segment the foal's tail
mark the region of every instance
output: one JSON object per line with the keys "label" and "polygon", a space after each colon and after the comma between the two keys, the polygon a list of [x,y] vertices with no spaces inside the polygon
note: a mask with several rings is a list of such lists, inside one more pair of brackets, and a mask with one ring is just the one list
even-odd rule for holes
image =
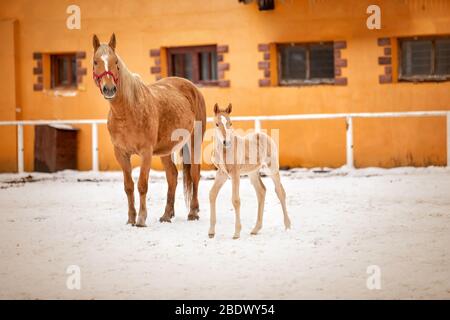
{"label": "foal's tail", "polygon": [[188,144],[185,144],[181,150],[181,156],[183,164],[183,187],[185,202],[187,208],[189,211],[192,196],[193,188],[193,180],[191,174],[191,157],[189,148]]}

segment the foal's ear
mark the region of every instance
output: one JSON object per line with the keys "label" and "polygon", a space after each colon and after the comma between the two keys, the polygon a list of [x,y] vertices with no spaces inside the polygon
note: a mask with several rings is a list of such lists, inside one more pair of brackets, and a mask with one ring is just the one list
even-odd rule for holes
{"label": "foal's ear", "polygon": [[217,103],[214,105],[214,114],[218,114],[219,112],[219,107]]}
{"label": "foal's ear", "polygon": [[97,51],[98,47],[100,46],[100,42],[98,37],[96,37],[98,36],[94,34],[93,37],[93,44],[94,52]]}
{"label": "foal's ear", "polygon": [[109,46],[113,49],[111,50],[115,51],[116,45],[116,38],[114,32],[111,36],[109,43]]}
{"label": "foal's ear", "polygon": [[229,114],[232,112],[232,105],[230,102],[226,110],[224,111]]}

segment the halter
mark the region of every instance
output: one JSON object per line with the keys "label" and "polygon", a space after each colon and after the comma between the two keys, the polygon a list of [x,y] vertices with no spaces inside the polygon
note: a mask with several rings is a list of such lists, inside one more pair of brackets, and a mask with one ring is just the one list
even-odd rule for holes
{"label": "halter", "polygon": [[115,77],[113,73],[110,71],[104,71],[104,72],[100,74],[95,74],[93,71],[93,78],[97,86],[100,90],[101,93],[102,91],[100,87],[100,81],[104,76],[109,75],[112,77],[115,84],[117,86],[119,81],[119,77]]}

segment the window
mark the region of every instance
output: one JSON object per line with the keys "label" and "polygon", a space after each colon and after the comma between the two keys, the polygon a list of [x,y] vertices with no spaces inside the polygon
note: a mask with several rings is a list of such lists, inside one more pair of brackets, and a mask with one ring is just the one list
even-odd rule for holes
{"label": "window", "polygon": [[168,48],[168,59],[169,75],[181,77],[188,79],[197,84],[208,85],[218,85],[217,58],[217,49],[215,45],[211,46],[180,47],[176,48]]}
{"label": "window", "polygon": [[60,89],[69,89],[77,87],[76,56],[75,54],[50,54],[51,83],[51,88]]}
{"label": "window", "polygon": [[399,65],[401,66],[399,79],[407,81],[428,81],[450,80],[450,37],[441,37],[439,38],[425,38],[403,39],[399,39],[399,45],[401,52],[400,56],[401,62]]}
{"label": "window", "polygon": [[278,46],[279,74],[279,81],[281,85],[311,84],[328,83],[334,83],[334,50],[332,41],[325,43],[297,44],[287,45],[283,44]]}

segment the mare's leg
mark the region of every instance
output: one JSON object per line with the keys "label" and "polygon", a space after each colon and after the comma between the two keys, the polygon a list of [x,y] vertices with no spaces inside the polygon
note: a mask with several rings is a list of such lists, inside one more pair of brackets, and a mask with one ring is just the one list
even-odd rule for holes
{"label": "mare's leg", "polygon": [[124,182],[124,189],[127,195],[128,201],[128,219],[127,223],[135,226],[136,220],[136,212],[134,202],[134,183],[131,175],[132,167],[131,169],[130,155],[117,148],[114,149],[115,156],[121,167],[123,172]]}
{"label": "mare's leg", "polygon": [[190,201],[190,211],[188,215],[188,220],[198,220],[199,218],[198,212],[199,212],[198,192],[198,188],[200,177],[200,164],[195,163],[194,160],[194,152],[192,152],[191,155],[191,160],[190,173],[192,181],[192,197]]}
{"label": "mare's leg", "polygon": [[239,191],[240,177],[239,172],[234,172],[232,176],[232,201],[235,211],[235,232],[233,238],[234,239],[238,239],[240,236],[241,227],[240,214],[240,200]]}
{"label": "mare's leg", "polygon": [[216,174],[215,180],[209,194],[210,206],[210,226],[209,233],[208,233],[210,238],[213,238],[215,234],[216,216],[216,202],[217,196],[221,188],[227,180],[227,176],[223,171],[219,169]]}
{"label": "mare's leg", "polygon": [[160,217],[160,222],[171,222],[171,218],[175,216],[174,210],[174,206],[175,196],[177,184],[178,171],[175,164],[173,162],[170,155],[169,156],[161,157],[161,160],[165,170],[166,174],[166,179],[168,184],[167,199],[164,215]]}
{"label": "mare's leg", "polygon": [[261,229],[263,224],[263,219],[264,203],[265,199],[266,189],[261,179],[258,171],[249,175],[250,180],[256,192],[258,201],[258,211],[257,220],[256,224],[254,228],[251,232],[252,235],[256,235]]}
{"label": "mare's leg", "polygon": [[148,188],[148,183],[149,173],[151,165],[152,153],[152,149],[141,156],[142,158],[139,180],[138,181],[138,189],[140,196],[140,206],[139,213],[136,226],[141,227],[146,227],[145,220],[146,222],[147,215],[146,196]]}
{"label": "mare's leg", "polygon": [[282,209],[283,209],[284,221],[285,228],[288,229],[291,227],[291,223],[287,212],[286,203],[286,194],[284,189],[281,183],[279,172],[277,171],[271,175],[271,177],[274,183],[276,193],[281,203]]}

